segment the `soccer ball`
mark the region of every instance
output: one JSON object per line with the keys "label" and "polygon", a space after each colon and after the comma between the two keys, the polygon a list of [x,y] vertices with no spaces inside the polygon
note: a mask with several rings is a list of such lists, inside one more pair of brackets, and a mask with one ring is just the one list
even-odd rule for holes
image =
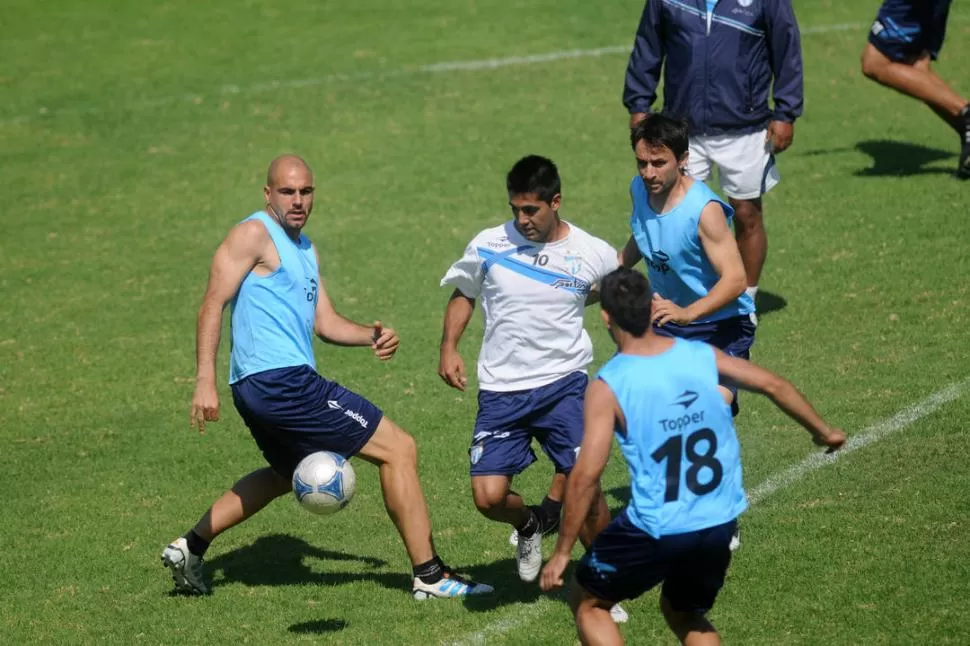
{"label": "soccer ball", "polygon": [[354,496],[356,479],[354,470],[349,461],[337,454],[326,451],[320,451],[307,456],[297,465],[292,478],[292,485],[295,496],[304,509],[316,514],[324,515],[333,514],[345,507]]}

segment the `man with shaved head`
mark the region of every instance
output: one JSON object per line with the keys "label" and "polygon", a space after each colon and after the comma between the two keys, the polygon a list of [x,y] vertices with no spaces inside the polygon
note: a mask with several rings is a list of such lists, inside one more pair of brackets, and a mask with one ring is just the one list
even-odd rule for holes
{"label": "man with shaved head", "polygon": [[312,344],[313,333],[325,342],[345,346],[369,346],[378,360],[390,360],[399,346],[398,334],[378,321],[368,327],[338,315],[323,286],[316,249],[302,231],[312,211],[314,190],[312,170],[300,156],[283,155],[270,164],[264,189],[265,207],[234,226],[214,254],[206,293],[197,320],[197,380],[191,408],[191,422],[204,432],[205,422],[219,420],[219,400],[216,385],[216,362],[224,308],[231,304],[231,348],[229,381],[234,403],[269,465],[244,476],[212,505],[193,528],[166,547],[160,558],[171,571],[178,592],[206,594],[210,591],[202,576],[202,558],[213,538],[257,513],[271,501],[289,492],[294,469],[304,457],[318,451],[330,451],[346,458],[356,455],[378,467],[385,505],[402,538],[414,570],[412,593],[415,599],[464,596],[492,592],[492,587],[462,578],[451,571],[434,552],[427,508],[417,473],[416,441],[367,399],[317,374]]}

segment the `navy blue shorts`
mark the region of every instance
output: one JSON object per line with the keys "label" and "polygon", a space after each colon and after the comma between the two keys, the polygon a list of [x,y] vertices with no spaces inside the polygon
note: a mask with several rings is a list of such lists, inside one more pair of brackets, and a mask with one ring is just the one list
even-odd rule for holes
{"label": "navy blue shorts", "polygon": [[334,382],[326,380],[307,365],[265,371],[248,376],[231,386],[235,406],[270,466],[282,476],[290,478],[297,464],[309,454],[324,450],[336,453],[346,458],[353,456],[368,442],[383,417],[383,412],[366,399]]}
{"label": "navy blue shorts", "polygon": [[588,377],[585,373],[575,372],[554,382],[535,389],[508,392],[478,391],[479,408],[470,449],[471,475],[503,475],[510,476],[520,473],[537,459],[531,447],[532,438],[537,439],[558,473],[569,473],[574,466],[583,435],[583,406]]}
{"label": "navy blue shorts", "polygon": [[912,62],[926,52],[935,60],[943,44],[949,8],[952,0],[885,0],[881,7],[869,33],[869,42],[889,58],[897,62]]}
{"label": "navy blue shorts", "polygon": [[[746,360],[750,360],[750,349],[754,342],[756,327],[749,316],[743,315],[706,323],[697,323],[684,326],[671,323],[653,329],[660,335],[705,342],[718,348],[730,356],[742,358]],[[733,393],[732,414],[736,416],[739,411],[737,386],[729,385],[724,385]]]}
{"label": "navy blue shorts", "polygon": [[593,596],[608,602],[615,602],[636,598],[663,582],[662,594],[676,611],[705,613],[712,608],[724,581],[731,557],[730,542],[736,528],[736,520],[703,530],[654,538],[634,525],[624,510],[597,537],[579,564],[576,573],[577,582]]}

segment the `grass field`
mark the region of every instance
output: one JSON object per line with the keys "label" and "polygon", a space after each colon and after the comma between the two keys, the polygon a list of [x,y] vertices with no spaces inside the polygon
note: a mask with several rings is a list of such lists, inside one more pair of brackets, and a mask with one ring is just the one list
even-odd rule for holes
{"label": "grass field", "polygon": [[[316,3],[294,8],[260,0],[238,2],[6,1],[0,45],[0,196],[5,207],[0,245],[0,482],[2,489],[0,643],[99,643],[570,644],[574,634],[565,604],[517,581],[507,528],[487,522],[473,509],[467,479],[467,453],[476,397],[447,390],[434,373],[445,297],[437,281],[474,233],[507,217],[504,173],[517,158],[533,151],[556,159],[564,179],[563,215],[617,245],[627,238],[628,181],[635,170],[620,99],[626,54],[642,5],[638,0],[596,3],[509,0]],[[956,382],[964,394],[970,369],[970,184],[953,180],[957,140],[925,107],[862,79],[857,61],[878,2],[796,0],[805,56],[806,109],[792,149],[779,158],[784,182],[765,198],[770,247],[755,360],[792,378],[829,419],[854,435]],[[187,425],[194,373],[194,323],[211,253],[231,225],[260,206],[262,179],[269,159],[288,150],[303,154],[316,170],[317,205],[306,231],[319,247],[329,290],[341,313],[364,322],[378,318],[399,331],[404,343],[395,361],[381,365],[364,350],[318,347],[321,372],[370,397],[419,439],[422,476],[441,554],[458,569],[496,585],[500,593],[485,601],[416,603],[410,599],[408,561],[382,506],[375,469],[358,462],[358,493],[350,508],[331,518],[311,517],[287,497],[215,542],[207,557],[215,594],[206,598],[175,597],[157,555],[168,541],[188,528],[219,493],[262,461],[223,388],[223,420],[201,437]],[[892,435],[765,496],[743,518],[743,542],[712,618],[730,644],[970,644],[970,554],[966,427],[970,398],[958,397]],[[806,436],[764,400],[747,395],[738,424],[751,489],[813,453]],[[956,2],[938,70],[966,95],[970,90],[970,6]],[[670,643],[653,593],[628,604],[630,644]],[[545,459],[517,480],[517,489],[538,501],[552,471]],[[611,506],[620,508],[627,474],[617,453],[604,478]],[[612,349],[591,308],[588,319],[599,366]],[[477,315],[462,347],[467,364],[473,365],[482,328]],[[597,55],[529,56],[608,47]]]}

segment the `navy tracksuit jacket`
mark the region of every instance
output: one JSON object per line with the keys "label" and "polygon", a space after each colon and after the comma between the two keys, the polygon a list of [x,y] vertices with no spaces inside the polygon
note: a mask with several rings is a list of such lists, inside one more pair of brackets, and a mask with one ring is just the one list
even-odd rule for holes
{"label": "navy tracksuit jacket", "polygon": [[[790,0],[718,0],[713,8],[708,32],[708,2],[704,0],[648,0],[641,18],[627,70],[623,101],[630,112],[648,112],[656,99],[662,65],[664,69],[664,114],[688,119],[691,135],[742,134],[763,130],[770,120],[793,122],[803,111],[803,73],[799,31]],[[769,106],[769,93],[773,93],[774,107]]]}

